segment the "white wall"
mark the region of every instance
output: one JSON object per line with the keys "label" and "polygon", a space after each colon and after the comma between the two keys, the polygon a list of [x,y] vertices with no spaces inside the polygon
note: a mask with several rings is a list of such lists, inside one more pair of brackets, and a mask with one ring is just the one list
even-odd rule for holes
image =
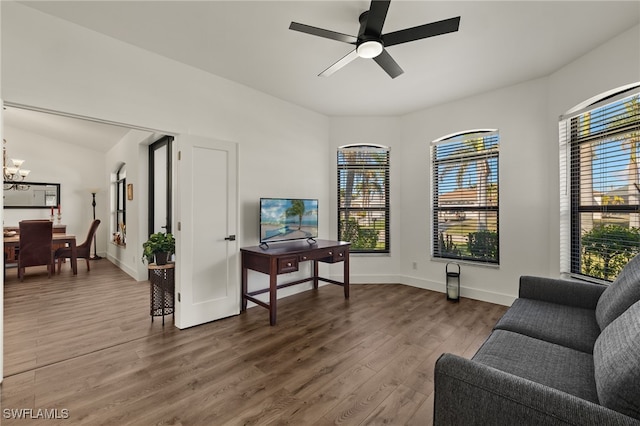
{"label": "white wall", "polygon": [[[403,117],[402,162],[402,245],[400,271],[403,282],[427,288],[444,290],[445,276],[443,262],[430,260],[428,237],[421,229],[429,222],[430,212],[427,191],[431,184],[428,162],[429,141],[457,131],[475,128],[497,128],[500,132],[500,268],[462,265],[462,295],[499,303],[509,304],[518,295],[518,277],[525,274],[559,277],[559,196],[558,117],[573,106],[604,91],[640,80],[640,26],[635,26],[549,76],[414,113]],[[412,262],[418,262],[418,271],[412,269]]]}
{"label": "white wall", "polygon": [[[9,157],[26,160],[23,167],[31,171],[28,181],[59,183],[61,187],[61,223],[67,225],[67,232],[77,236],[78,244],[83,242],[93,218],[92,199],[89,188],[102,186],[101,175],[95,172],[105,169],[104,153],[5,125],[5,139],[7,139],[7,150]],[[17,226],[21,219],[50,219],[50,209],[4,209],[3,226]],[[103,228],[97,235],[97,251],[103,255],[106,251],[106,243],[107,233]],[[96,215],[99,219],[106,210],[104,194],[98,194],[96,198]]]}
{"label": "white wall", "polygon": [[[147,214],[148,208],[145,188],[148,188],[148,146],[160,137],[147,131],[135,130],[130,130],[117,145],[112,148],[106,155],[106,169],[109,173],[101,173],[103,192],[108,201],[104,204],[109,208],[102,219],[101,227],[108,231],[107,258],[137,280],[146,280],[148,275],[147,266],[141,261],[142,251],[142,242],[148,238]],[[126,199],[126,246],[116,245],[113,241],[112,233],[119,231],[115,223],[115,199],[112,184],[116,172],[123,163],[125,164],[126,180],[127,185],[133,184],[133,200]]]}
{"label": "white wall", "polygon": [[[261,196],[282,196],[318,198],[323,206],[329,206],[329,192],[328,118],[248,88],[104,36],[12,2],[2,2],[3,62],[3,96],[7,101],[153,129],[175,135],[190,134],[239,143],[239,182],[240,224],[238,236],[240,246],[258,244],[258,201]],[[129,159],[136,158],[137,146],[130,151],[109,154],[102,171],[103,181],[112,172],[113,162],[120,158],[128,164],[127,175],[129,182]],[[327,238],[329,231],[329,208],[320,211],[320,238]],[[112,252],[110,247],[109,255],[135,270],[133,255]],[[146,199],[146,187],[135,184],[134,204]],[[130,224],[128,215],[128,237],[140,234],[142,223]],[[255,286],[261,286],[263,277],[254,277]],[[127,203],[127,210],[136,208]],[[145,208],[139,207],[137,217]]]}
{"label": "white wall", "polygon": [[[640,80],[640,25],[636,25],[557,71],[549,77],[547,119],[547,139],[555,143],[544,145],[550,151],[549,156],[558,156],[558,118],[575,106],[599,94]],[[560,274],[559,253],[560,241],[559,237],[560,221],[559,213],[560,207],[559,195],[549,198],[548,211],[550,225],[547,250],[549,258],[549,275],[556,276]],[[559,172],[550,175],[550,185],[559,189]]]}
{"label": "white wall", "polygon": [[[539,79],[415,113],[403,117],[402,164],[402,246],[400,272],[410,282],[417,286],[444,291],[445,263],[431,260],[430,229],[431,218],[430,195],[431,180],[429,157],[430,142],[443,136],[463,130],[493,128],[498,129],[500,134],[499,189],[500,214],[499,218],[500,240],[500,268],[462,264],[461,269],[462,295],[502,303],[510,303],[511,296],[517,295],[518,275],[547,273],[548,258],[546,254],[548,221],[547,208],[548,198],[557,194],[557,189],[550,188],[548,175],[556,169],[557,159],[551,163],[541,145],[545,143],[546,95],[546,79]],[[413,270],[413,262],[417,262],[417,269]]]}
{"label": "white wall", "polygon": [[[491,268],[464,265],[461,273],[462,295],[507,304],[517,295],[517,277],[522,274],[558,275],[558,188],[557,117],[575,104],[604,90],[640,79],[640,39],[637,26],[548,77],[508,87],[400,117],[348,117],[331,119],[209,74],[109,38],[11,2],[2,2],[2,92],[7,101],[150,128],[174,134],[191,134],[239,143],[240,226],[238,233],[240,246],[258,243],[258,199],[262,196],[283,196],[319,198],[322,207],[320,214],[320,238],[335,238],[335,148],[341,144],[369,142],[392,146],[392,255],[387,257],[353,256],[351,269],[355,280],[402,282],[428,288],[444,290],[444,263],[429,260],[429,190],[430,186],[428,142],[449,133],[472,128],[498,128],[501,136],[500,179],[501,267]],[[111,172],[112,157],[103,168],[103,177]],[[141,187],[134,202],[147,198]]]}

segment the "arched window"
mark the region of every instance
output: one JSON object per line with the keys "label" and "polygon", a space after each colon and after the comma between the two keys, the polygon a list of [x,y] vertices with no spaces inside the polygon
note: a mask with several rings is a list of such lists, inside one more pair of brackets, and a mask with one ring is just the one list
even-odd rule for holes
{"label": "arched window", "polygon": [[340,240],[351,242],[350,252],[355,253],[386,253],[390,252],[389,213],[389,148],[384,146],[364,145],[349,145],[338,148],[337,157],[338,207],[338,236]]}
{"label": "arched window", "polygon": [[498,186],[499,156],[499,136],[497,130],[472,130],[445,136],[433,142],[431,147],[432,165],[432,203],[433,209],[432,244],[432,253],[434,258],[456,259],[495,264],[499,264],[499,190]]}
{"label": "arched window", "polygon": [[640,82],[604,93],[577,106],[561,118],[559,125],[561,180],[561,272],[595,281],[613,281],[626,263],[640,251]]}

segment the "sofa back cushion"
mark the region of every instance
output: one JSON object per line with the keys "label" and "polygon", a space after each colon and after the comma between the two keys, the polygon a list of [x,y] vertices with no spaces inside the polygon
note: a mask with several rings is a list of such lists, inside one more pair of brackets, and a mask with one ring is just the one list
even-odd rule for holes
{"label": "sofa back cushion", "polygon": [[598,301],[596,308],[596,319],[601,330],[603,330],[614,320],[618,317],[636,302],[640,300],[640,255],[636,255],[622,270],[615,281],[603,292]]}
{"label": "sofa back cushion", "polygon": [[640,302],[637,302],[602,331],[595,344],[593,358],[596,387],[600,404],[640,420]]}

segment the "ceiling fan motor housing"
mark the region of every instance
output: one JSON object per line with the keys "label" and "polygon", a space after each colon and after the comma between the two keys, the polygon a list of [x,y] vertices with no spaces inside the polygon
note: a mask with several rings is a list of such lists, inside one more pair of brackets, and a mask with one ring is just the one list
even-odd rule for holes
{"label": "ceiling fan motor housing", "polygon": [[358,40],[356,44],[356,49],[359,57],[364,58],[373,58],[378,56],[383,51],[384,45],[379,34],[365,34],[369,11],[365,11],[359,16],[360,28],[358,34]]}

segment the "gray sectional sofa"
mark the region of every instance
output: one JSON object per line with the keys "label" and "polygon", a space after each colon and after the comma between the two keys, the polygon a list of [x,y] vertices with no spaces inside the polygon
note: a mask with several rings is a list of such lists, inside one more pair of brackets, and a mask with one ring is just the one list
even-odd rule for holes
{"label": "gray sectional sofa", "polygon": [[640,425],[640,254],[627,264],[614,283],[608,286],[573,281],[527,276],[520,277],[519,297],[499,321],[489,337],[470,360],[451,354],[443,354],[435,364],[435,382],[434,425]]}

